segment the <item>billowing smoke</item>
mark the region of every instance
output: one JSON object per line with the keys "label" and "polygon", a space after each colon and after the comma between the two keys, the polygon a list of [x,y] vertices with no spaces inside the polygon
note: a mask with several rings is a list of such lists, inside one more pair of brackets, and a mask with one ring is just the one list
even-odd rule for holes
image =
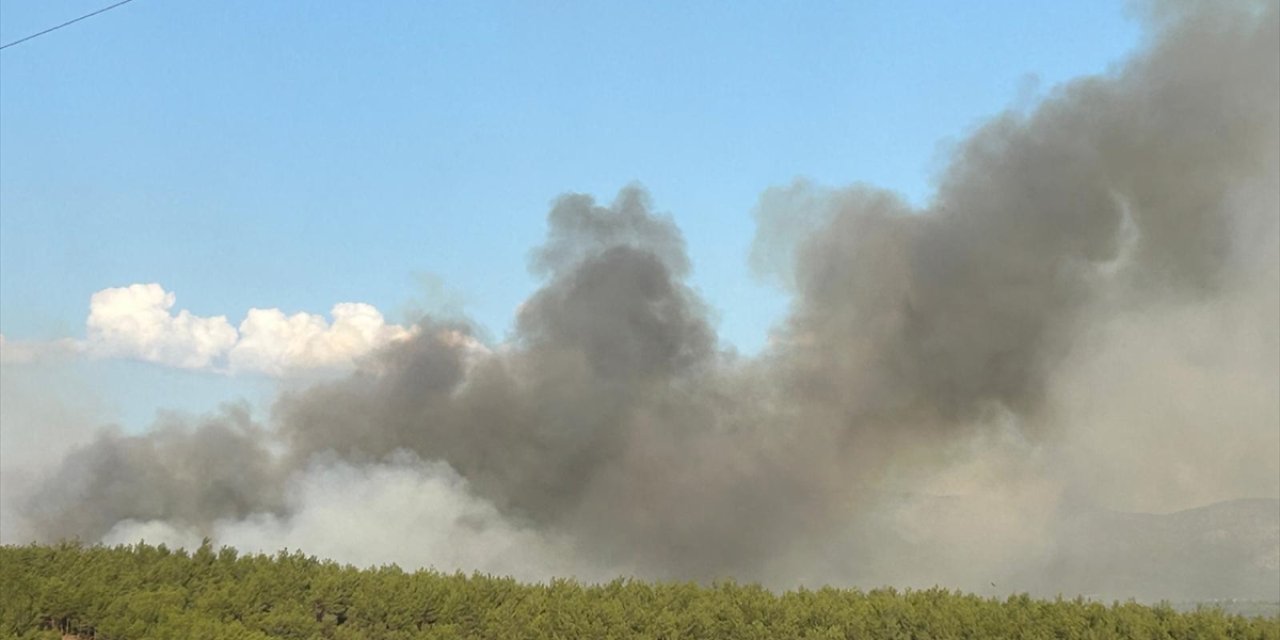
{"label": "billowing smoke", "polygon": [[[753,266],[792,294],[791,311],[761,355],[744,358],[720,347],[706,306],[687,282],[691,264],[672,218],[655,213],[644,190],[628,186],[609,207],[577,194],[562,196],[550,211],[548,240],[531,255],[531,268],[545,283],[520,309],[512,338],[486,346],[464,322],[424,319],[411,337],[392,343],[350,377],[283,394],[265,425],[235,407],[201,421],[164,421],[142,436],[108,432],[70,454],[25,503],[24,520],[37,538],[197,540],[203,535],[250,547],[298,546],[358,562],[400,562],[544,576],[732,577],[769,583],[914,584],[1063,591],[1116,590],[1116,595],[1205,596],[1200,592],[1099,574],[1082,578],[1079,560],[1108,534],[1081,524],[1084,514],[1175,510],[1240,497],[1280,498],[1280,10],[1270,3],[1199,3],[1152,11],[1147,49],[1120,68],[1058,88],[1032,111],[993,118],[956,149],[929,205],[916,209],[892,193],[863,186],[832,190],[801,182],[768,191],[760,200]],[[1264,578],[1275,574],[1278,516],[1261,522],[1262,556],[1243,560]],[[1253,573],[1211,595],[1277,597]]]}
{"label": "billowing smoke", "polygon": [[260,444],[264,438],[261,429],[251,422],[245,407],[227,407],[222,414],[190,426],[176,414],[160,419],[146,435],[132,436],[105,429],[86,445],[75,449],[67,455],[58,469],[28,502],[26,513],[45,532],[67,532],[90,539],[99,537],[121,520],[121,509],[127,510],[127,517],[150,520],[172,519],[199,527],[207,527],[220,517],[243,517],[279,505],[279,478],[270,453]]}

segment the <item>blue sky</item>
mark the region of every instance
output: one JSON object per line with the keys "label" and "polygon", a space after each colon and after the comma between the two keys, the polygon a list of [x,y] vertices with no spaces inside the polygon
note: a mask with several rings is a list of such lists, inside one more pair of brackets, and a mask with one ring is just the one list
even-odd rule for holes
{"label": "blue sky", "polygon": [[[683,229],[694,266],[693,284],[717,312],[722,340],[752,353],[786,306],[781,294],[753,281],[745,261],[754,231],[751,210],[763,190],[802,177],[830,186],[866,181],[924,203],[947,148],[984,119],[1075,76],[1103,72],[1138,44],[1141,30],[1122,2],[1083,2],[524,3],[268,3],[237,0],[203,3],[140,0],[0,53],[0,331],[11,341],[83,336],[89,297],[104,288],[156,281],[177,295],[177,306],[203,316],[226,315],[236,324],[251,306],[324,314],[337,301],[366,301],[401,323],[413,306],[439,302],[420,277],[427,273],[464,298],[466,313],[501,340],[519,303],[538,284],[526,271],[527,252],[542,239],[548,205],[558,194],[577,190],[610,202],[620,187],[639,181]],[[210,375],[169,371],[133,362],[82,365],[128,423],[161,406],[209,406],[214,397],[255,396],[258,382],[201,384]],[[0,41],[8,42],[102,6],[101,2],[0,0]]]}

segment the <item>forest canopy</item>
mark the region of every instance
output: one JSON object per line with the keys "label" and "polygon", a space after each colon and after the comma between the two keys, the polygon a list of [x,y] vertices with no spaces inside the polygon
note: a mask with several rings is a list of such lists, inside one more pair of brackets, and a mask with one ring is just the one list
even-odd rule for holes
{"label": "forest canopy", "polygon": [[293,551],[268,555],[241,554],[229,546],[217,550],[208,541],[193,552],[143,544],[110,547],[75,544],[0,546],[0,636],[14,638],[58,638],[66,636],[107,640],[157,638],[264,640],[270,638],[396,639],[457,638],[667,638],[732,639],[843,638],[943,639],[948,638],[1280,638],[1280,619],[1231,615],[1213,607],[1180,612],[1167,604],[1151,606],[1131,602],[1108,605],[1083,599],[1037,600],[1021,594],[997,600],[944,589],[911,590],[803,589],[776,593],[759,586],[725,582],[704,586],[693,583],[653,583],[623,579],[592,585],[561,579],[527,585],[505,577],[403,570],[393,565],[361,570]]}

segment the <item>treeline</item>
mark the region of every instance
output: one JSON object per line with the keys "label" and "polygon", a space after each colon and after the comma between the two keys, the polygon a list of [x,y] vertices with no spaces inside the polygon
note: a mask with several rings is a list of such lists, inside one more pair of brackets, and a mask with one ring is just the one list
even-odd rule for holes
{"label": "treeline", "polygon": [[917,591],[820,589],[773,593],[758,586],[723,583],[708,587],[685,583],[652,583],[624,580],[589,587],[567,579],[530,585],[499,577],[402,570],[394,566],[362,570],[295,553],[244,556],[229,548],[217,550],[207,543],[193,552],[146,545],[110,547],[69,544],[0,547],[0,634],[13,638],[60,638],[64,635],[104,639],[261,640],[271,638],[373,640],[443,638],[741,639],[840,638],[927,639],[970,638],[1237,638],[1280,639],[1280,619],[1246,618],[1208,609],[1181,613],[1170,607],[1128,603],[1109,606],[1080,599],[1044,601],[1022,595],[999,600],[936,589]]}

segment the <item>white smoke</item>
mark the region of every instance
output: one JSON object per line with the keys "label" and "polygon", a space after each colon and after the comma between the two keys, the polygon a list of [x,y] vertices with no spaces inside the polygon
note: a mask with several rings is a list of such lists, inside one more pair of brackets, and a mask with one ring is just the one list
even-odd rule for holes
{"label": "white smoke", "polygon": [[108,544],[126,544],[141,541],[187,548],[198,546],[203,534],[248,552],[272,553],[287,548],[362,566],[396,564],[408,568],[432,568],[443,571],[476,571],[540,581],[552,575],[569,573],[599,580],[611,575],[575,561],[571,541],[540,532],[502,515],[492,504],[472,492],[466,481],[444,462],[424,462],[406,452],[399,452],[384,463],[360,466],[322,458],[289,479],[285,498],[287,515],[256,513],[243,518],[221,520],[205,533],[161,521],[121,521],[102,540]]}

